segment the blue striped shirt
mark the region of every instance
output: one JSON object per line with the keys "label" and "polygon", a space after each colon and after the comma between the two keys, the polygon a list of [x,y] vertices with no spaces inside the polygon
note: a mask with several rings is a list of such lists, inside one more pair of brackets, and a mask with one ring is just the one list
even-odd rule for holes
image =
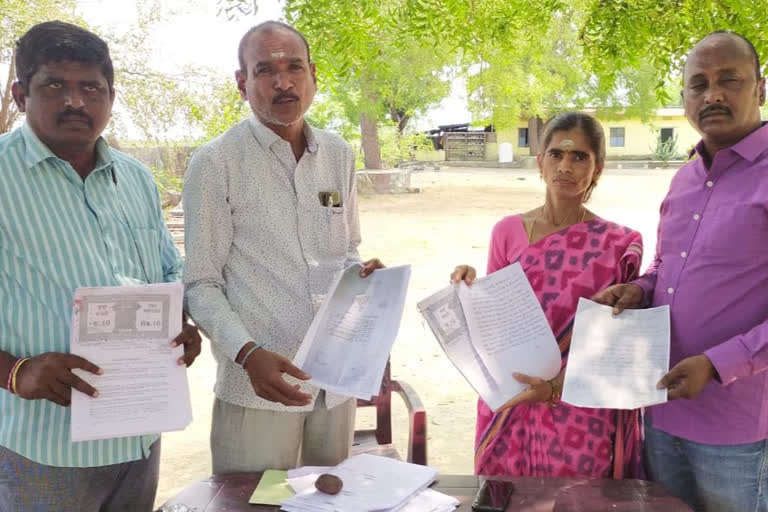
{"label": "blue striped shirt", "polygon": [[[108,286],[147,282],[168,282],[180,279],[181,262],[165,224],[156,186],[149,170],[139,162],[109,147],[102,138],[96,144],[96,166],[84,181],[66,161],[57,158],[40,140],[28,125],[0,137],[0,349],[18,357],[33,356],[48,352],[68,352],[73,295],[76,288],[87,286]],[[70,410],[45,400],[24,400],[3,390],[0,394],[0,444],[38,463],[60,467],[92,467],[137,460],[147,455],[156,435],[74,443],[70,441]]]}

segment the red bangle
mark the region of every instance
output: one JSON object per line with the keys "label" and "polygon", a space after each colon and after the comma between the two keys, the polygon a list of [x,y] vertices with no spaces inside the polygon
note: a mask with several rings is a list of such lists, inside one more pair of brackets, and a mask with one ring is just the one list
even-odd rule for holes
{"label": "red bangle", "polygon": [[13,388],[13,376],[17,368],[26,358],[21,357],[16,360],[12,367],[8,375],[7,383],[6,388],[9,393],[15,394],[15,390]]}

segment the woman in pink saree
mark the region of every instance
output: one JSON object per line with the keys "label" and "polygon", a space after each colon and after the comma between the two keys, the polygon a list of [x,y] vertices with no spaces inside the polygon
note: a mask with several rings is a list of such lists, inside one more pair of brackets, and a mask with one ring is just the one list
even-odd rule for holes
{"label": "woman in pink saree", "polygon": [[[494,413],[479,399],[476,433],[475,472],[482,475],[504,475],[550,477],[622,478],[640,476],[640,424],[638,411],[621,411],[575,407],[559,400],[577,303],[580,297],[590,298],[611,284],[626,282],[636,277],[642,254],[642,239],[639,233],[596,216],[584,207],[600,177],[605,160],[605,142],[602,128],[593,117],[581,113],[565,113],[554,118],[546,124],[537,163],[547,190],[543,206],[522,214],[506,217],[497,223],[492,232],[487,269],[489,274],[515,262],[520,263],[538,298],[558,342],[562,358],[561,371],[552,381],[514,373],[514,377],[529,387]],[[461,264],[451,276],[454,282],[464,281],[471,284],[475,277],[475,269]]]}

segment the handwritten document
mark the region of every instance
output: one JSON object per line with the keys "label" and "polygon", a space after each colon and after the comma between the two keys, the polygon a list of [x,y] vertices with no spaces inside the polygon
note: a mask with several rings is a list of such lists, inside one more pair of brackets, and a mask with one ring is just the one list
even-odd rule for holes
{"label": "handwritten document", "polygon": [[569,358],[566,370],[562,399],[571,404],[586,407],[622,409],[634,409],[667,401],[667,390],[656,390],[656,383],[668,372],[670,344],[670,323],[668,306],[647,309],[627,310],[616,316],[612,315],[612,308],[581,298],[579,302],[574,325]]}
{"label": "handwritten document", "polygon": [[171,348],[171,342],[181,331],[183,287],[179,282],[136,286],[89,288],[76,289],[69,351],[94,363],[104,371],[100,376],[79,370],[74,371],[100,392],[97,399],[73,390],[72,405],[71,437],[73,441],[81,441],[138,435],[184,429],[192,420],[186,367],[177,365],[177,361],[183,354],[183,347]]}
{"label": "handwritten document", "polygon": [[417,305],[448,357],[493,411],[524,390],[526,386],[513,378],[513,371],[550,380],[560,371],[560,353],[556,342],[539,303],[520,265],[516,263],[478,280],[470,286],[460,283],[439,291]]}
{"label": "handwritten document", "polygon": [[403,311],[410,274],[410,266],[401,266],[379,269],[364,279],[359,276],[361,265],[355,264],[342,271],[333,284],[311,325],[293,362],[304,371],[312,375],[311,381],[323,389],[344,395],[365,399],[378,394],[389,354],[398,332]]}

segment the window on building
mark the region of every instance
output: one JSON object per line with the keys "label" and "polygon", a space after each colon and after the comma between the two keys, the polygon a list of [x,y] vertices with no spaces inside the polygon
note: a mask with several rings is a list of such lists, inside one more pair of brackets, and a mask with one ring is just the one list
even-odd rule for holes
{"label": "window on building", "polygon": [[625,147],[625,127],[610,127],[610,147]]}
{"label": "window on building", "polygon": [[661,128],[660,133],[660,138],[662,143],[666,142],[674,137],[674,128]]}
{"label": "window on building", "polygon": [[518,148],[525,148],[529,147],[528,128],[518,128]]}

